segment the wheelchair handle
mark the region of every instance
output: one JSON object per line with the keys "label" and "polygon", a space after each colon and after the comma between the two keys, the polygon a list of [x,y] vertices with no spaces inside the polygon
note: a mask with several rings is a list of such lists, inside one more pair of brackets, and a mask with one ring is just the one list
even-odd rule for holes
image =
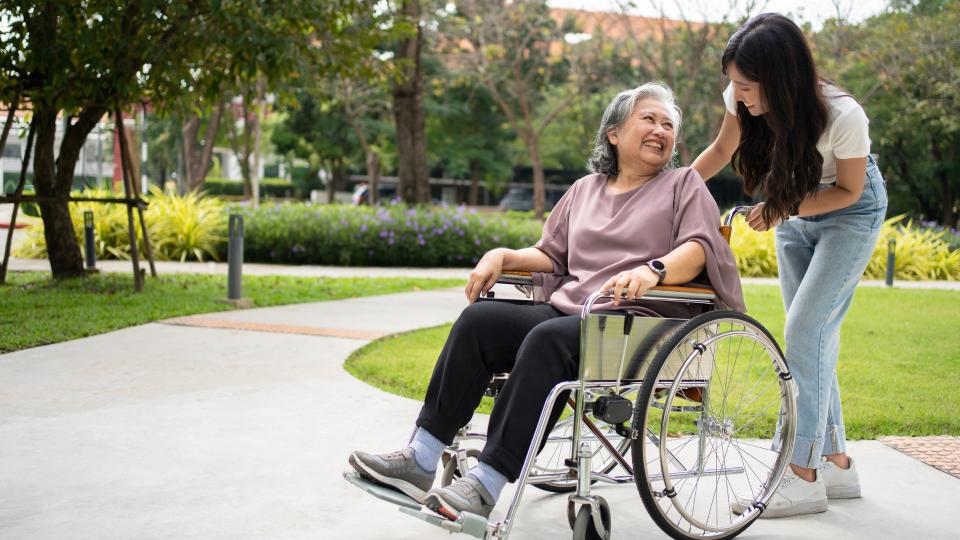
{"label": "wheelchair handle", "polygon": [[729,244],[732,232],[732,224],[736,215],[741,214],[747,215],[753,210],[754,206],[736,206],[727,215],[724,220],[724,224],[720,228],[720,232],[724,239]]}
{"label": "wheelchair handle", "polygon": [[727,215],[724,220],[724,227],[731,227],[733,223],[735,216],[739,214],[743,214],[745,216],[753,210],[754,206],[750,205],[751,206],[737,206],[732,209]]}

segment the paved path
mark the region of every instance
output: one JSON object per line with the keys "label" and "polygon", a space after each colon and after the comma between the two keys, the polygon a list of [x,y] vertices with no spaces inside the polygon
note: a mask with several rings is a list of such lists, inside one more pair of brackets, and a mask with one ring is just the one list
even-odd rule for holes
{"label": "paved path", "polygon": [[[220,321],[220,329],[188,324],[153,323],[89,338],[0,355],[0,539],[250,538],[371,539],[446,539],[448,533],[408,517],[348,484],[340,477],[351,449],[392,450],[405,442],[419,407],[418,402],[383,393],[351,377],[341,366],[346,357],[375,334],[399,332],[453,320],[465,304],[458,289],[219,313],[206,317]],[[759,522],[740,538],[956,538],[956,512],[960,480],[874,440],[850,444],[863,478],[864,499],[831,503],[830,511],[819,516]],[[514,539],[569,538],[564,516],[565,497],[530,490],[524,497]],[[614,539],[664,537],[645,513],[633,486],[597,488],[614,506]],[[313,328],[315,332],[274,332],[280,327]]]}

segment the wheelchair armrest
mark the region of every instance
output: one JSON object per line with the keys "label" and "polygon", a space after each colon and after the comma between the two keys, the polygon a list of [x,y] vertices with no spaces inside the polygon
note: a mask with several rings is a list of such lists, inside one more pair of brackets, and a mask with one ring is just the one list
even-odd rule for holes
{"label": "wheelchair armrest", "polygon": [[663,285],[653,287],[642,296],[654,299],[675,299],[698,300],[713,300],[717,297],[715,291],[709,287],[684,285],[684,286]]}
{"label": "wheelchair armrest", "polygon": [[525,285],[532,286],[533,284],[532,272],[514,271],[503,271],[497,282],[500,283],[516,285]]}
{"label": "wheelchair armrest", "polygon": [[[717,298],[715,291],[708,287],[700,285],[660,285],[652,288],[645,293],[642,298],[666,300],[688,300],[711,301]],[[532,273],[523,271],[504,271],[496,282],[516,286],[526,294],[525,288],[534,286]]]}

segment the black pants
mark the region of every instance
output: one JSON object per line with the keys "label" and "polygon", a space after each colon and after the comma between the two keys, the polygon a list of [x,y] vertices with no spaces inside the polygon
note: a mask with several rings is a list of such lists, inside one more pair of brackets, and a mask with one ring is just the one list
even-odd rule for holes
{"label": "black pants", "polygon": [[[520,305],[503,302],[478,302],[467,307],[453,326],[435,367],[417,424],[446,444],[450,444],[459,429],[469,422],[493,374],[510,372],[510,376],[495,403],[489,423],[486,444],[479,458],[503,474],[512,482],[518,477],[535,431],[536,425],[549,392],[559,382],[575,380],[578,375],[580,328],[580,316],[568,316],[549,305]],[[551,421],[556,422],[566,401],[565,397],[557,401]]]}

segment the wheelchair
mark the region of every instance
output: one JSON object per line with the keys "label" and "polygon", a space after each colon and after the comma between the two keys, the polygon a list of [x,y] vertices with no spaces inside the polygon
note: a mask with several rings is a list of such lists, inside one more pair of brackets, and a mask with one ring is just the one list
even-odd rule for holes
{"label": "wheelchair", "polygon": [[[454,522],[422,510],[413,500],[353,477],[347,479],[378,496],[398,504],[401,511],[448,530],[486,539],[508,539],[526,486],[558,493],[568,493],[567,518],[575,540],[611,538],[612,510],[600,492],[605,484],[634,484],[649,515],[668,536],[682,540],[734,538],[760,517],[786,470],[793,450],[796,421],[796,388],[779,345],[762,325],[745,314],[718,308],[714,291],[700,287],[657,286],[649,291],[642,299],[705,305],[709,310],[688,320],[634,316],[629,310],[597,311],[593,307],[611,294],[593,293],[581,309],[581,353],[578,380],[556,384],[546,400],[504,519],[495,523],[465,512]],[[464,427],[444,454],[441,484],[446,486],[475,463],[479,450],[463,443],[485,440],[485,435]],[[507,272],[498,283],[517,286],[527,298],[535,298],[532,275]],[[749,209],[740,206],[729,213],[720,231],[728,241],[734,216]],[[550,413],[559,399],[566,399],[566,413],[550,427]],[[494,376],[487,394],[495,396],[508,374]],[[488,296],[489,301],[517,301]]]}

